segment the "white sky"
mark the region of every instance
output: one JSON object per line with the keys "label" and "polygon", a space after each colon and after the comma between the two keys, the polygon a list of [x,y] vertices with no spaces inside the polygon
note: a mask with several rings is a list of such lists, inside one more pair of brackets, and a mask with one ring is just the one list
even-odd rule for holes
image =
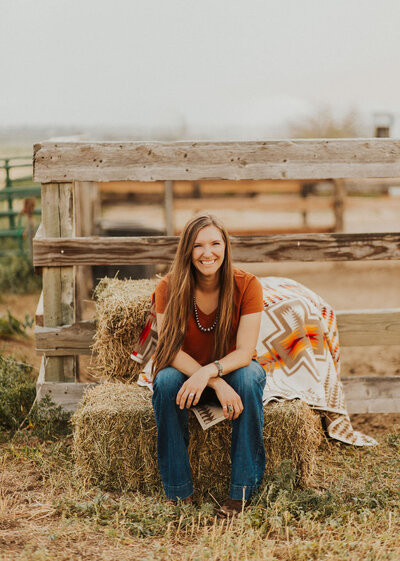
{"label": "white sky", "polygon": [[213,131],[228,127],[239,128],[251,136],[251,130],[266,128],[271,131],[325,103],[340,112],[353,107],[368,117],[375,111],[390,111],[397,116],[395,131],[400,128],[400,0],[34,0],[0,0],[0,126],[26,125],[117,126],[155,128],[172,126],[195,130]]}

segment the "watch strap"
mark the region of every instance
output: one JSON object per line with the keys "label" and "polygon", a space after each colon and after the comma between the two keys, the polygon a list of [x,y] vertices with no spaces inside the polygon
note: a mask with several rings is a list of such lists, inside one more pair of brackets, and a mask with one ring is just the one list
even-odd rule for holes
{"label": "watch strap", "polygon": [[223,367],[219,361],[217,360],[215,360],[214,363],[216,364],[218,371],[218,376],[221,377],[222,377],[223,373]]}

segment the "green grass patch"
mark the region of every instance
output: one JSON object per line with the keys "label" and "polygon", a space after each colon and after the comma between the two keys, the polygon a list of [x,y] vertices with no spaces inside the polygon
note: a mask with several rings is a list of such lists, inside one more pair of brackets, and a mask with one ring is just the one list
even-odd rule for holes
{"label": "green grass patch", "polygon": [[12,358],[0,355],[0,430],[10,432],[16,431],[23,420],[30,410],[35,398],[35,384],[33,381],[33,366],[18,362]]}
{"label": "green grass patch", "polygon": [[0,293],[15,293],[19,294],[24,293],[31,293],[37,291],[41,288],[41,276],[34,273],[33,267],[27,256],[15,255],[8,255],[0,258]]}
{"label": "green grass patch", "polygon": [[54,440],[62,436],[71,434],[70,414],[58,406],[54,404],[49,395],[45,395],[40,401],[35,403],[36,389],[36,384],[34,380],[35,374],[32,366],[17,361],[10,357],[0,355],[0,437],[2,441],[6,441],[15,436],[20,429],[42,440]]}
{"label": "green grass patch", "polygon": [[0,316],[0,338],[8,338],[16,336],[21,336],[27,339],[28,335],[26,332],[26,329],[32,327],[34,319],[27,313],[25,316],[25,320],[22,322],[12,315],[10,311],[8,310],[6,315]]}

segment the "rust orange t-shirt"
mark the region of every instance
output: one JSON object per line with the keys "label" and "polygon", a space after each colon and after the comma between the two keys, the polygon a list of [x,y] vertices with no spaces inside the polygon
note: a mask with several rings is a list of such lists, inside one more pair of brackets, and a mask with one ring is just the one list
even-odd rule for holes
{"label": "rust orange t-shirt", "polygon": [[[235,310],[232,322],[231,336],[229,353],[236,349],[236,338],[240,316],[263,311],[263,299],[262,286],[256,277],[250,273],[234,268],[234,286]],[[214,346],[214,331],[203,333],[197,326],[194,315],[193,309],[192,309],[185,338],[181,349],[188,354],[203,366],[210,363],[213,359],[212,355]],[[155,292],[155,301],[156,313],[163,314],[166,307],[168,295],[168,275],[158,282]],[[206,328],[211,326],[215,320],[217,309],[210,314],[203,313],[201,309],[197,307],[199,319],[202,326]],[[256,351],[254,350],[253,358],[257,357]]]}

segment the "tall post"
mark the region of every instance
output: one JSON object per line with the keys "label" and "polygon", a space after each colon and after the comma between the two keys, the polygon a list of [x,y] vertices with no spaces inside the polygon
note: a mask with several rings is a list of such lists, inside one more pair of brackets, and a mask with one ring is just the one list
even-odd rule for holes
{"label": "tall post", "polygon": [[[43,267],[43,322],[45,327],[55,327],[74,323],[76,318],[75,309],[75,288],[74,267]],[[44,237],[74,237],[74,208],[73,185],[69,183],[51,183],[42,185],[42,221]],[[66,356],[62,357],[45,357],[44,381],[72,382],[76,381],[77,370],[76,366],[77,362],[76,357]]]}
{"label": "tall post", "polygon": [[[80,237],[85,237],[92,236],[97,234],[97,224],[100,213],[100,202],[98,186],[96,182],[74,182],[74,189],[75,227],[75,236]],[[75,267],[76,320],[80,321],[83,317],[85,309],[85,301],[90,300],[91,292],[93,288],[92,267],[81,265]]]}
{"label": "tall post", "polygon": [[173,204],[173,181],[165,181],[165,211],[166,233],[169,237],[170,236],[174,235]]}
{"label": "tall post", "polygon": [[334,201],[333,201],[335,221],[334,228],[334,232],[343,232],[344,228],[344,223],[343,216],[344,212],[345,190],[344,183],[343,179],[333,179],[334,187]]}

